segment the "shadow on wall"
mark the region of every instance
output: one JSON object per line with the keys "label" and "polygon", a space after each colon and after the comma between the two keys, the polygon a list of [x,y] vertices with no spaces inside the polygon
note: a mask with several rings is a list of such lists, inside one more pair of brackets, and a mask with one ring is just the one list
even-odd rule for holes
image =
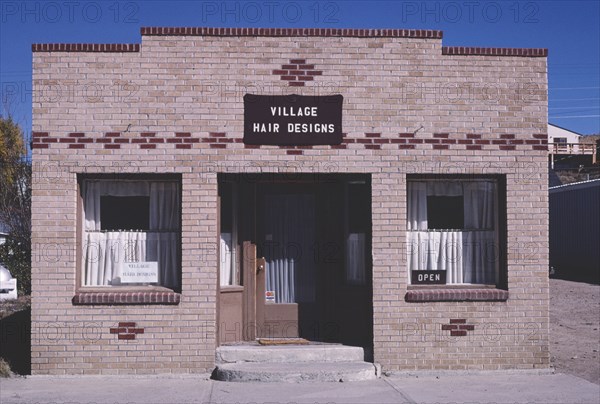
{"label": "shadow on wall", "polygon": [[0,320],[0,357],[5,359],[9,364],[12,371],[17,374],[23,375],[27,375],[31,374],[31,310],[27,309],[15,313]]}

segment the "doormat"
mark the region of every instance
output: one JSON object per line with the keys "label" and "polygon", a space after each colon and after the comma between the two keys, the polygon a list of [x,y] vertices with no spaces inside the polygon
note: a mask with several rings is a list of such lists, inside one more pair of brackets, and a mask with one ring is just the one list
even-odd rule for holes
{"label": "doormat", "polygon": [[310,344],[308,340],[301,338],[259,338],[257,342],[261,345],[305,345]]}

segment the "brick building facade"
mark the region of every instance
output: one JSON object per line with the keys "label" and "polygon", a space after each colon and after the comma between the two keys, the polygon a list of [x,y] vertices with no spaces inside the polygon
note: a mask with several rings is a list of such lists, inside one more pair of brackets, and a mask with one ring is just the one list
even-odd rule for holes
{"label": "brick building facade", "polygon": [[[413,30],[142,28],[142,44],[33,44],[32,358],[33,374],[196,373],[212,369],[217,344],[271,334],[246,329],[250,323],[265,325],[277,304],[292,309],[282,317],[295,327],[289,336],[362,346],[384,370],[537,368],[548,366],[548,290],[547,97],[546,49],[444,48],[440,31]],[[343,96],[342,141],[325,144],[253,144],[244,141],[244,95]],[[273,239],[276,217],[297,217],[311,225],[298,224],[284,235],[305,250],[294,262],[298,273],[290,272],[288,288],[273,284],[275,263],[264,243]],[[154,262],[153,282],[126,282],[121,262]],[[256,282],[250,296],[248,272],[261,256],[267,256],[267,287]],[[444,272],[445,284],[421,285],[420,269],[434,278]],[[262,294],[271,291],[273,300],[262,306]],[[124,258],[108,252],[121,250]]]}

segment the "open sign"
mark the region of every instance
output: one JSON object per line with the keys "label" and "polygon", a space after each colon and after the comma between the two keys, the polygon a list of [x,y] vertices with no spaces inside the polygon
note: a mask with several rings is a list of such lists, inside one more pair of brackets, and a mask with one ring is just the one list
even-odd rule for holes
{"label": "open sign", "polygon": [[413,270],[411,273],[411,282],[413,285],[436,284],[446,284],[446,270]]}

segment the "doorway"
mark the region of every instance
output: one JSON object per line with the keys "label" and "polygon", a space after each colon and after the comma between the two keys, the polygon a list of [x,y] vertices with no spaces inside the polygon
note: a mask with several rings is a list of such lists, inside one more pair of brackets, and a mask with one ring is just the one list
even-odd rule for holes
{"label": "doorway", "polygon": [[221,263],[220,274],[227,274],[220,282],[220,311],[219,327],[227,333],[219,332],[221,342],[232,342],[230,331],[237,329],[230,321],[241,321],[240,339],[298,337],[311,341],[330,342],[364,347],[366,352],[371,352],[373,338],[371,236],[371,183],[369,175],[349,174],[251,174],[219,174],[221,249]]}

